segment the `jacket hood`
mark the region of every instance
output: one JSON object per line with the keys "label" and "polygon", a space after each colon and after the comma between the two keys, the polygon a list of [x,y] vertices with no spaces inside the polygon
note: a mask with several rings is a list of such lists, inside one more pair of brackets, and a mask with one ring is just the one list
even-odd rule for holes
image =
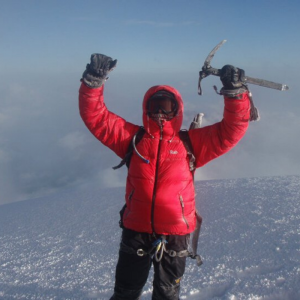
{"label": "jacket hood", "polygon": [[160,132],[159,125],[147,115],[146,105],[149,98],[157,92],[162,90],[167,91],[173,93],[178,104],[178,108],[177,113],[170,121],[165,122],[163,127],[164,133],[169,134],[167,135],[173,136],[179,131],[182,125],[183,117],[183,112],[184,110],[182,98],[178,91],[174,88],[170,86],[164,85],[158,85],[150,88],[145,94],[143,102],[143,124],[145,129],[150,135],[154,135]]}

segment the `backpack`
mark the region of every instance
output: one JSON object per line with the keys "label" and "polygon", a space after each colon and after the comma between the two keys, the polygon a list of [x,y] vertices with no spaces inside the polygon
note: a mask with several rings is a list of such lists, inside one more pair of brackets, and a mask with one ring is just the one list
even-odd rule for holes
{"label": "backpack", "polygon": [[[143,137],[145,133],[145,130],[143,126],[140,126],[139,130],[137,131],[128,147],[126,154],[124,158],[117,166],[113,167],[114,170],[118,169],[125,165],[125,163],[128,169],[130,164],[130,163],[133,152],[134,151],[144,160],[145,160],[138,152],[136,148],[136,145],[140,142]],[[196,170],[195,163],[195,158],[193,154],[193,150],[191,142],[187,130],[180,130],[179,135],[179,136],[185,147],[187,152],[187,156],[189,157],[189,165],[190,171],[194,174],[195,168]]]}
{"label": "backpack", "polygon": [[[127,152],[124,158],[117,166],[113,167],[114,170],[118,169],[125,165],[125,163],[128,169],[129,167],[132,155],[134,150],[139,157],[147,162],[145,158],[140,155],[136,148],[136,146],[141,140],[145,134],[145,130],[143,126],[140,126],[139,130],[137,131],[129,145]],[[191,241],[191,245],[192,251],[189,255],[190,258],[196,259],[198,267],[203,264],[201,257],[197,253],[198,241],[202,222],[202,218],[196,209],[196,217],[197,221],[195,231],[194,229],[193,235]],[[195,157],[193,153],[193,148],[187,130],[179,130],[179,137],[181,141],[182,141],[187,152],[187,156],[189,157],[189,168],[192,174],[194,178],[194,173],[196,169],[195,162]],[[201,113],[196,115],[191,124],[189,129],[193,129],[200,128],[202,120],[203,114]],[[121,228],[124,228],[122,220],[126,207],[126,203],[120,211],[120,219],[119,224]]]}

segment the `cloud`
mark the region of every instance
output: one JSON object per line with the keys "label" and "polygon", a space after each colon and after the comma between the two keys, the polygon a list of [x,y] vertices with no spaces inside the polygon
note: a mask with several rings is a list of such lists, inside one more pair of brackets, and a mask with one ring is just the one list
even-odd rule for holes
{"label": "cloud", "polygon": [[125,166],[123,170],[114,170],[111,168],[107,168],[98,172],[96,179],[100,181],[98,182],[102,182],[105,187],[118,187],[125,186],[124,170],[126,170],[126,168]]}
{"label": "cloud", "polygon": [[10,156],[7,151],[3,150],[0,148],[0,163],[6,163],[10,161]]}
{"label": "cloud", "polygon": [[66,135],[59,140],[59,145],[66,149],[67,150],[73,151],[75,150],[76,151],[83,147],[86,143],[87,145],[87,137],[84,133],[79,131],[74,131],[76,132],[71,132]]}
{"label": "cloud", "polygon": [[146,25],[158,27],[170,27],[175,26],[175,23],[169,22],[163,22],[157,21],[159,22],[154,21],[140,20],[129,20],[125,22],[127,23],[125,24],[130,25]]}
{"label": "cloud", "polygon": [[155,27],[165,27],[184,26],[188,26],[198,24],[195,22],[191,21],[177,22],[179,23],[171,22],[154,21],[144,20],[138,20],[135,19],[131,20],[125,21],[126,25],[145,25]]}
{"label": "cloud", "polygon": [[6,130],[8,130],[17,125],[22,126],[21,122],[34,118],[38,116],[43,113],[44,106],[44,95],[40,93],[38,88],[34,87],[35,84],[27,85],[23,82],[14,81],[16,82],[7,84],[1,92],[1,96],[0,117],[0,124],[6,127],[0,128],[0,132]]}
{"label": "cloud", "polygon": [[[123,186],[126,181],[126,167],[114,172],[111,168],[119,163],[120,159],[88,132],[79,115],[78,108],[78,84],[77,75],[72,78],[63,74],[54,74],[53,76],[43,77],[28,76],[17,80],[8,80],[14,84],[0,86],[2,98],[0,106],[0,203],[36,197],[66,188],[78,186],[87,187],[92,186]],[[297,99],[288,93],[283,94],[267,91],[263,94],[263,89],[252,90],[255,102],[260,110],[262,119],[256,123],[251,123],[246,135],[237,147],[225,155],[211,162],[196,172],[196,179],[232,178],[267,175],[299,174],[300,167],[298,156],[300,141],[297,137],[300,124],[297,109]],[[199,97],[196,92],[196,83],[193,75],[185,77],[186,84],[182,84],[182,78],[172,77],[169,73],[135,75],[130,72],[128,76],[123,74],[116,76],[109,82],[105,91],[106,104],[110,110],[120,115],[130,122],[141,125],[141,100],[148,87],[162,81],[179,89],[184,99],[185,107],[184,128],[188,128],[195,114],[200,112],[204,112],[203,126],[210,125],[221,120],[223,113],[223,98],[215,94],[206,81],[205,96]],[[128,87],[132,86],[134,81],[135,88],[129,91]]]}

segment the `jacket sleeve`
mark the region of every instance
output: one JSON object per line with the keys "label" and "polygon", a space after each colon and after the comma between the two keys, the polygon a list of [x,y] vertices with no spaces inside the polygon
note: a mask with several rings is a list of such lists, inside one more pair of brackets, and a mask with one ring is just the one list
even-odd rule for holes
{"label": "jacket sleeve", "polygon": [[124,119],[107,110],[104,100],[103,94],[104,86],[100,88],[94,89],[88,87],[83,83],[82,83],[79,90],[79,108],[81,117],[87,127],[94,136],[106,146],[116,153],[119,157],[123,158],[126,154],[129,145],[134,135],[139,130],[139,126],[133,124],[125,121]]}
{"label": "jacket sleeve", "polygon": [[241,94],[241,99],[224,98],[225,105],[224,109],[224,113],[222,121],[212,125],[197,129],[191,130],[189,132],[190,139],[192,144],[194,153],[196,160],[196,168],[200,167],[212,160],[224,154],[234,147],[243,137],[248,127],[250,115],[250,103],[248,93]]}

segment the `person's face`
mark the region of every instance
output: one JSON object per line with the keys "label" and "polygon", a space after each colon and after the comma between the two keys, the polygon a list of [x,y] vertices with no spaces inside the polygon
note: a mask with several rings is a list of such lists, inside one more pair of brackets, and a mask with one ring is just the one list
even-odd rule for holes
{"label": "person's face", "polygon": [[158,98],[149,99],[148,103],[147,104],[147,111],[150,116],[160,114],[165,115],[170,119],[174,117],[176,113],[177,109],[177,104],[175,100],[170,98],[164,97],[156,97]]}

